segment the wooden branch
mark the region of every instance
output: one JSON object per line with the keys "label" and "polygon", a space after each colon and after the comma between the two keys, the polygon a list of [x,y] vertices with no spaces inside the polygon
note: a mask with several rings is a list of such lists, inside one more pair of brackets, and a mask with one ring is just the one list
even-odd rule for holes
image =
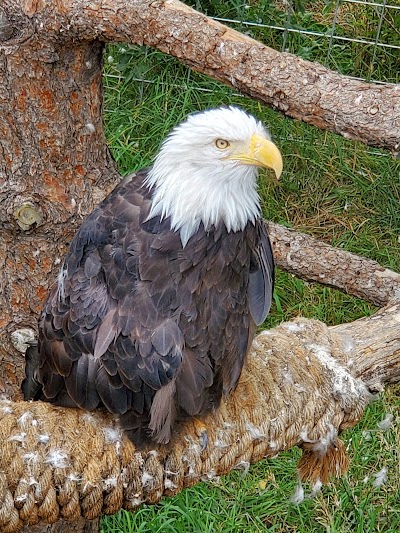
{"label": "wooden branch", "polygon": [[133,511],[143,502],[155,503],[164,495],[170,496],[203,479],[212,479],[234,468],[246,469],[250,463],[296,445],[303,447],[305,452],[300,464],[300,472],[303,478],[313,481],[328,479],[330,475],[340,475],[347,464],[344,448],[338,436],[339,431],[352,426],[359,420],[370,398],[369,388],[376,390],[386,383],[400,380],[400,335],[397,327],[400,321],[400,303],[375,316],[335,328],[328,328],[319,321],[300,319],[261,333],[254,341],[248,363],[235,392],[223,401],[220,409],[204,418],[210,442],[203,452],[200,448],[196,425],[189,421],[181,426],[170,446],[140,452],[123,436],[109,415],[56,407],[40,402],[20,402],[0,401],[0,530],[6,532],[17,531],[20,526],[39,522],[52,523],[60,518],[75,520],[81,516],[92,520],[101,513],[114,513],[122,506]]}
{"label": "wooden branch", "polygon": [[354,366],[354,373],[365,382],[370,390],[379,391],[388,385],[400,382],[400,302],[392,306],[382,309],[371,317],[362,318],[352,323],[331,327],[330,330],[341,337],[343,343],[348,343],[348,347]]}
{"label": "wooden branch", "polygon": [[384,306],[392,302],[400,302],[400,274],[385,268],[375,261],[367,259],[331,246],[308,235],[269,222],[268,227],[273,247],[275,261],[279,267],[303,279],[329,286],[370,302],[378,306]]}
{"label": "wooden branch", "polygon": [[[390,150],[395,154],[400,150],[400,124],[397,118],[400,114],[400,86],[390,85],[375,85],[355,80],[331,71],[316,63],[309,62],[287,53],[280,53],[195,11],[177,0],[160,1],[124,0],[72,0],[65,2],[22,0],[3,0],[5,14],[17,24],[24,27],[23,38],[35,34],[58,42],[76,39],[126,42],[150,45],[178,58],[195,70],[202,72],[274,107],[289,116],[368,144]],[[3,44],[11,47],[21,39],[21,30],[10,23],[8,27],[3,24]],[[9,26],[19,30],[11,33]]]}

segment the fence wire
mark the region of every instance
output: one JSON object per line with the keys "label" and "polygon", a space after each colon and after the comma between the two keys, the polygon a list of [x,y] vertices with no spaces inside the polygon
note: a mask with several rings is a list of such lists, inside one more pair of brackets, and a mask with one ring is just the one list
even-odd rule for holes
{"label": "fence wire", "polygon": [[[400,0],[387,1],[339,0],[328,1],[276,0],[274,2],[266,0],[248,0],[247,5],[230,0],[231,8],[224,11],[232,15],[236,11],[236,17],[224,16],[219,13],[212,13],[212,18],[258,38],[262,35],[262,40],[274,48],[294,53],[312,61],[318,61],[328,67],[355,78],[381,83],[383,82],[396,83],[400,82]],[[207,6],[198,0],[194,6],[207,13]]]}
{"label": "fence wire", "polygon": [[[184,0],[190,5],[199,11],[252,37],[277,50],[292,53],[311,61],[316,61],[331,69],[351,77],[376,83],[384,83],[395,84],[400,83],[400,0]],[[154,85],[167,92],[171,87],[186,92],[187,82],[185,76],[171,79],[162,75],[162,70],[154,68],[151,57],[147,57],[147,49],[143,47],[131,47],[137,50],[129,76],[129,81],[134,82],[144,91],[144,87]],[[194,90],[203,93],[214,93],[214,87],[197,79]],[[116,64],[114,69],[110,68],[105,76],[110,80],[122,78],[119,68]],[[385,157],[390,155],[373,149],[369,153]],[[107,60],[109,64],[115,64],[112,54]],[[122,62],[121,71],[126,69],[126,57]],[[308,142],[296,137],[296,142]],[[126,53],[125,47],[119,50]]]}

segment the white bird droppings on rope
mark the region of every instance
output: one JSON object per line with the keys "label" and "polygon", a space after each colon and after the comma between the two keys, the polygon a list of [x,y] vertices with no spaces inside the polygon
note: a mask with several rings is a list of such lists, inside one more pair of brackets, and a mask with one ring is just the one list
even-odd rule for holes
{"label": "white bird droppings on rope", "polygon": [[33,418],[33,414],[29,411],[25,411],[17,420],[17,425],[22,429],[26,429],[30,426],[28,425],[34,426],[38,425],[37,424],[37,420]]}
{"label": "white bird droppings on rope", "polygon": [[290,332],[297,332],[304,331],[305,327],[305,325],[300,323],[293,322],[289,322],[282,325],[282,326]]}
{"label": "white bird droppings on rope", "polygon": [[247,423],[245,427],[248,432],[253,440],[264,439],[266,438],[266,436],[261,430],[261,428],[257,427],[251,423]]}
{"label": "white bird droppings on rope", "polygon": [[30,464],[36,463],[38,462],[39,454],[34,452],[30,452],[23,454],[23,456],[22,457],[25,463]]}
{"label": "white bird droppings on rope", "polygon": [[145,471],[144,471],[142,475],[142,483],[144,487],[148,485],[154,480],[154,476]]}
{"label": "white bird droppings on rope", "polygon": [[60,449],[55,449],[51,451],[50,451],[46,458],[44,462],[49,464],[55,468],[66,468],[70,466],[70,464],[69,459],[67,453]]}
{"label": "white bird droppings on rope", "polygon": [[173,490],[177,488],[177,486],[173,481],[168,478],[165,478],[164,483],[165,490],[166,489]]}
{"label": "white bird droppings on rope", "polygon": [[51,437],[47,434],[39,434],[38,437],[38,442],[41,444],[47,444],[49,442],[50,438]]}
{"label": "white bird droppings on rope", "polygon": [[103,490],[105,490],[107,491],[117,486],[118,482],[118,480],[116,476],[112,476],[102,480]]}
{"label": "white bird droppings on rope", "polygon": [[20,442],[23,443],[26,437],[26,433],[24,432],[20,432],[9,437],[8,440],[8,441],[12,442],[13,441]]}
{"label": "white bird droppings on rope", "polygon": [[324,456],[333,443],[334,444],[337,439],[338,434],[336,428],[332,424],[328,424],[328,430],[326,434],[317,439],[311,439],[309,438],[304,428],[299,435],[302,441],[313,445],[312,447],[313,451],[318,453]]}
{"label": "white bird droppings on rope", "polygon": [[316,356],[323,366],[333,374],[333,392],[335,396],[345,408],[346,402],[352,398],[357,397],[365,397],[370,395],[366,386],[362,381],[355,378],[349,373],[347,369],[338,362],[331,354],[329,348],[318,344],[311,343],[306,346],[312,354]]}

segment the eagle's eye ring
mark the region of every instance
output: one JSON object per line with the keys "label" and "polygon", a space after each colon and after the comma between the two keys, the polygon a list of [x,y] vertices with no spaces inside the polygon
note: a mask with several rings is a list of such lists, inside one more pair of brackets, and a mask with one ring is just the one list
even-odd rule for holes
{"label": "eagle's eye ring", "polygon": [[217,139],[215,142],[215,146],[220,150],[224,150],[228,148],[230,145],[230,144],[227,140],[221,139]]}

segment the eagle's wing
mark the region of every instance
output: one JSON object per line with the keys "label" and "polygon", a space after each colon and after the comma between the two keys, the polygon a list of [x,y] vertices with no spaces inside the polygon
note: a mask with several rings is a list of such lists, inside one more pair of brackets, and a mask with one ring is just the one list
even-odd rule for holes
{"label": "eagle's wing", "polygon": [[[176,320],[171,319],[170,302],[176,300],[175,289],[166,276],[168,269],[168,255],[154,252],[151,246],[156,236],[146,230],[143,222],[148,213],[149,201],[138,186],[127,181],[120,185],[86,220],[72,242],[57,284],[48,298],[40,323],[39,349],[40,355],[40,367],[37,372],[37,378],[42,384],[44,397],[62,405],[76,405],[90,410],[102,404],[112,413],[123,414],[132,409],[138,416],[150,410],[155,393],[173,380],[182,362],[183,337]],[[142,259],[152,255],[152,261]],[[146,283],[151,277],[152,283]]]}
{"label": "eagle's wing", "polygon": [[272,301],[274,285],[274,260],[270,240],[264,223],[261,220],[258,224],[259,239],[259,243],[255,250],[250,271],[249,284],[249,306],[251,315],[256,325],[260,325],[266,318],[270,309]]}

